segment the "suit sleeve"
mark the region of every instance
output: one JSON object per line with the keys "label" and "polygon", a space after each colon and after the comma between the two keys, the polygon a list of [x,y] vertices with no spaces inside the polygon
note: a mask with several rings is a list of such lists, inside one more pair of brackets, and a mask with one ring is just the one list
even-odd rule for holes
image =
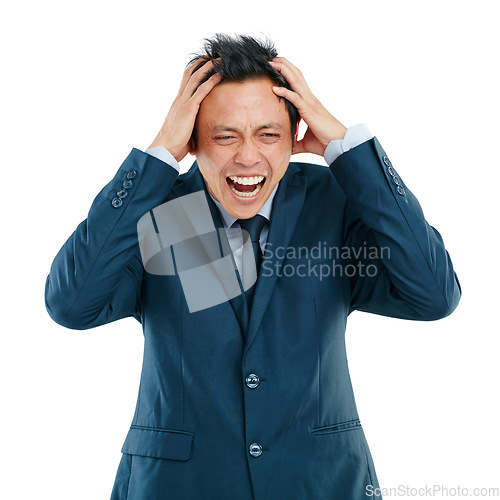
{"label": "suit sleeve", "polygon": [[351,286],[350,312],[358,310],[399,318],[417,320],[434,320],[449,316],[457,306],[461,296],[461,287],[440,233],[427,222],[418,201],[401,179],[376,137],[340,155],[329,167],[347,197],[344,215],[344,233],[346,264]]}
{"label": "suit sleeve", "polygon": [[133,316],[141,322],[141,293],[143,269],[137,234],[137,223],[142,215],[162,202],[170,191],[178,175],[178,171],[155,157],[133,148],[112,179],[96,196],[85,220],[81,222],[59,251],[52,263],[45,287],[45,302],[48,313],[54,321],[66,327],[79,330],[91,328],[126,317]]}

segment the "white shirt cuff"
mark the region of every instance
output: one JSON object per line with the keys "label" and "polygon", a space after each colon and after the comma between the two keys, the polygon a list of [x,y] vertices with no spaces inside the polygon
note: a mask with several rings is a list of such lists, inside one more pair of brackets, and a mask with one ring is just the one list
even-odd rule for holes
{"label": "white shirt cuff", "polygon": [[166,163],[174,168],[179,172],[180,168],[178,163],[170,152],[166,148],[162,146],[153,147],[146,150],[146,154],[147,153]]}
{"label": "white shirt cuff", "polygon": [[324,158],[327,164],[330,165],[343,153],[373,138],[373,135],[365,124],[362,123],[349,127],[343,139],[337,140],[332,140],[328,145],[324,153]]}

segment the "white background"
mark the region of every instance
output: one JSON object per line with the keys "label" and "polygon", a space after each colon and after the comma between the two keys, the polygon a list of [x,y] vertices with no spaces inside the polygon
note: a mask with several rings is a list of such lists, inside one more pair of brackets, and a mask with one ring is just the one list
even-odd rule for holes
{"label": "white background", "polygon": [[[142,330],[133,318],[84,332],[70,331],[52,322],[44,307],[44,286],[51,262],[61,245],[86,215],[94,197],[112,177],[133,146],[145,150],[153,140],[178,89],[184,66],[203,39],[218,31],[271,36],[282,54],[302,70],[312,90],[334,115],[347,126],[365,122],[382,144],[402,178],[419,200],[429,223],[441,232],[463,288],[463,298],[454,315],[437,322],[418,323],[354,312],[348,323],[348,356],[359,411],[382,487],[443,485],[448,488],[500,487],[499,463],[498,272],[499,95],[498,50],[500,46],[495,2],[430,1],[254,2],[239,6],[236,2],[87,1],[78,3],[49,0],[4,6],[0,12],[1,71],[1,253],[2,310],[0,360],[1,379],[0,492],[1,499],[108,500],[120,457],[120,449],[133,416],[142,360]],[[323,162],[321,158],[302,156],[294,160]],[[182,162],[185,171],[193,159]]]}

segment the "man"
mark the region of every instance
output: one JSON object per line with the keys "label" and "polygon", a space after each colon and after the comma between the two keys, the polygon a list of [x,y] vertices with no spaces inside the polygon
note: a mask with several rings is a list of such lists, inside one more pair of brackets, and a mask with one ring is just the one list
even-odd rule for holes
{"label": "man", "polygon": [[[440,234],[426,222],[418,202],[397,173],[383,148],[363,124],[347,129],[313,96],[301,72],[267,43],[250,38],[216,35],[186,70],[178,94],[157,137],[145,153],[133,148],[110,183],[96,197],[87,216],[57,254],[46,282],[46,305],[51,318],[66,327],[85,330],[132,315],[142,323],[145,338],[144,361],[136,410],[124,445],[112,496],[112,500],[209,499],[290,499],[359,500],[378,487],[375,470],[359,419],[348,372],[344,338],[346,317],[355,310],[414,320],[437,320],[453,312],[462,292]],[[330,167],[290,162],[291,153],[310,152],[324,157]],[[197,156],[189,172],[178,175],[178,162],[189,152]],[[308,125],[302,141],[296,137],[300,118]]]}

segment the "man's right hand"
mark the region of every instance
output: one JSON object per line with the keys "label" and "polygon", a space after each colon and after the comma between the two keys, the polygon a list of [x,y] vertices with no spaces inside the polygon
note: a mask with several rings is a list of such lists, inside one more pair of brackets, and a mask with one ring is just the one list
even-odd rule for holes
{"label": "man's right hand", "polygon": [[178,94],[170,109],[163,125],[153,142],[148,149],[153,147],[162,146],[166,148],[179,163],[189,151],[189,142],[191,138],[196,118],[200,105],[203,100],[209,93],[221,80],[221,76],[216,73],[210,77],[207,81],[200,85],[200,82],[208,71],[213,70],[213,64],[211,60],[207,62],[197,71],[193,73],[194,69],[201,59],[198,59],[185,70]]}

